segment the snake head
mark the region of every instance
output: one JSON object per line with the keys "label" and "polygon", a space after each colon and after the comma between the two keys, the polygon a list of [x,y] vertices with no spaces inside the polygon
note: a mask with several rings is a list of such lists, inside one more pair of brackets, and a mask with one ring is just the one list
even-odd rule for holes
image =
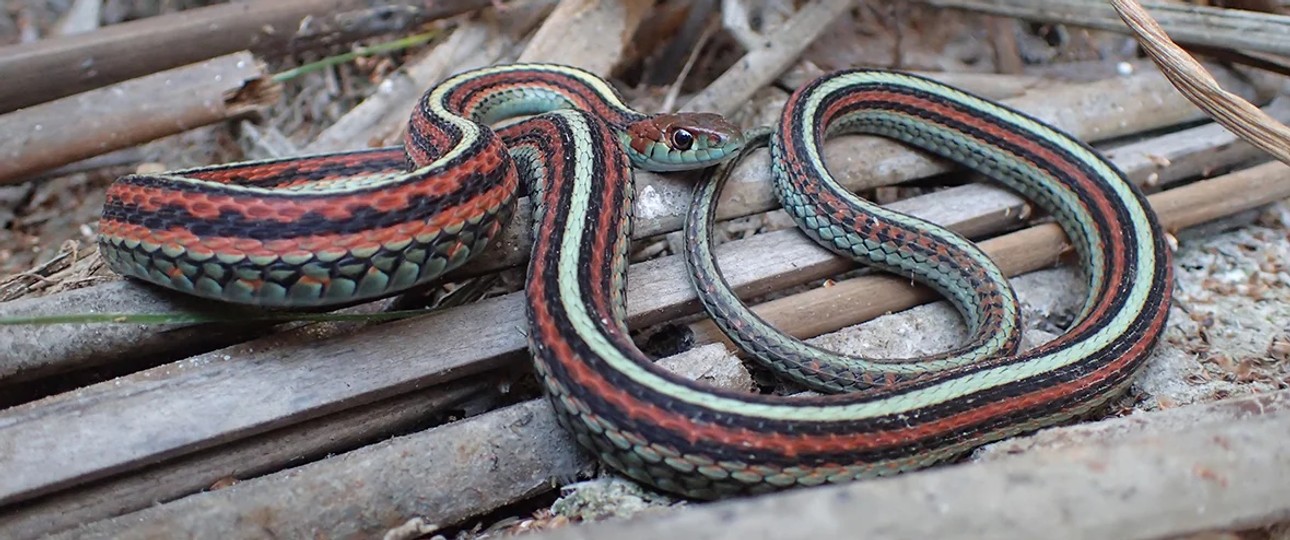
{"label": "snake head", "polygon": [[744,144],[744,138],[741,130],[722,116],[712,113],[663,113],[650,116],[628,125],[625,144],[634,167],[660,172],[700,169],[717,164],[737,154]]}

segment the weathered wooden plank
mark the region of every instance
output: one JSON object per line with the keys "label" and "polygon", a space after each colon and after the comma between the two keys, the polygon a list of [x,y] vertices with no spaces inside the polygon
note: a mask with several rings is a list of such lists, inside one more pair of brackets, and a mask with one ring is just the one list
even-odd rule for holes
{"label": "weathered wooden plank", "polygon": [[8,538],[35,538],[88,523],[135,511],[205,490],[222,481],[252,478],[346,451],[421,427],[448,408],[483,392],[489,382],[475,379],[451,383],[426,390],[405,394],[367,406],[355,408],[179,458],[25,503],[0,513],[0,529]]}
{"label": "weathered wooden plank", "polygon": [[[264,65],[248,52],[243,51],[123,82],[116,85],[17,110],[0,116],[0,133],[7,134],[0,142],[0,184],[19,183],[30,175],[80,160],[203,126],[265,110],[281,96],[281,86],[270,77]],[[139,100],[138,96],[152,96],[147,100]]]}
{"label": "weathered wooden plank", "polygon": [[260,339],[0,412],[0,505],[28,498],[278,428],[503,365],[507,357],[517,358],[525,344],[522,303],[513,295],[472,304],[472,309],[448,310],[435,315],[378,326],[359,334],[315,341],[306,331]]}
{"label": "weathered wooden plank", "polygon": [[[126,358],[110,353],[128,342],[131,360],[175,351],[178,345],[192,351],[207,350],[245,340],[248,334],[254,335],[254,327],[247,325],[202,326],[198,325],[133,325],[69,324],[69,325],[0,326],[0,385],[16,383],[103,362]],[[96,286],[73,290],[44,297],[16,300],[0,304],[0,317],[28,317],[72,313],[153,313],[186,310],[197,312],[210,309],[213,304],[199,299],[181,297],[156,288],[125,281],[116,281]]]}
{"label": "weathered wooden plank", "polygon": [[703,506],[626,522],[570,527],[535,536],[543,540],[613,538],[622,540],[680,538],[712,540],[856,538],[916,538],[957,539],[1008,538],[1087,539],[1091,538],[1156,539],[1206,531],[1248,528],[1290,519],[1290,485],[1283,471],[1290,470],[1290,412],[1281,410],[1254,418],[1217,423],[1198,422],[1179,430],[1108,444],[1084,444],[987,463],[961,465],[887,479],[801,491]]}
{"label": "weathered wooden plank", "polygon": [[[373,445],[322,461],[249,481],[223,489],[66,532],[51,538],[261,538],[267,535],[282,538],[373,538],[418,516],[427,524],[455,522],[476,514],[485,499],[494,508],[493,494],[502,493],[510,502],[551,489],[552,482],[570,479],[589,465],[589,460],[574,450],[575,445],[557,423],[546,402],[535,400],[497,410],[471,419]],[[307,519],[300,514],[284,510],[290,508],[307,509]],[[448,489],[426,488],[427,486],[452,486]]]}

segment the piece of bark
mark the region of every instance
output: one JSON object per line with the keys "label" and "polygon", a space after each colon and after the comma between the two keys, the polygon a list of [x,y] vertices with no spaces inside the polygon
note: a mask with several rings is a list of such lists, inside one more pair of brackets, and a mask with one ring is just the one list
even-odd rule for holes
{"label": "piece of bark", "polygon": [[0,133],[7,134],[0,142],[0,184],[21,181],[27,176],[75,161],[257,111],[274,103],[280,94],[280,86],[270,80],[262,65],[248,52],[239,52],[199,63],[170,70],[13,112],[0,116]]}
{"label": "piece of bark", "polygon": [[6,73],[5,85],[0,85],[0,112],[6,112],[160,71],[247,49],[260,53],[291,53],[350,42],[365,37],[402,30],[426,21],[447,17],[488,5],[490,0],[389,1],[353,0],[262,0],[209,6],[117,24],[96,31],[20,45],[0,47],[0,73]]}
{"label": "piece of bark", "polygon": [[183,538],[196,539],[276,537],[283,538],[374,538],[415,518],[427,524],[453,524],[506,502],[519,501],[588,470],[591,461],[577,451],[545,401],[533,400],[463,421],[370,446],[318,462],[88,526],[67,531],[51,538]]}

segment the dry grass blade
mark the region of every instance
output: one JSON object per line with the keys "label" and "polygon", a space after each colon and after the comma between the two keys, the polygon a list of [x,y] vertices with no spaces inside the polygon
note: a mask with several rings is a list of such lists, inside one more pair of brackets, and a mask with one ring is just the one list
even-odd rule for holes
{"label": "dry grass blade", "polygon": [[1290,128],[1273,119],[1251,103],[1225,90],[1197,61],[1171,40],[1163,29],[1136,0],[1111,0],[1112,5],[1135,34],[1144,49],[1181,93],[1221,124],[1243,139],[1268,152],[1282,162],[1290,163]]}

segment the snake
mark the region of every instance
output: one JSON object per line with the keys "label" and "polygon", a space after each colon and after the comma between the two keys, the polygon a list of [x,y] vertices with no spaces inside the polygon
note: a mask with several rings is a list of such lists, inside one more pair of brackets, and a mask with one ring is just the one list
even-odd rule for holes
{"label": "snake", "polygon": [[[512,211],[521,182],[534,202],[533,241],[525,283],[528,345],[537,375],[559,422],[582,447],[625,476],[683,496],[706,499],[855,480],[929,466],[992,440],[1073,418],[1094,410],[1125,390],[1162,330],[1167,314],[1171,272],[1163,234],[1140,192],[1091,148],[1044,124],[1005,107],[925,80],[889,72],[850,72],[817,80],[793,93],[772,143],[776,176],[824,171],[818,145],[832,122],[894,137],[991,174],[1037,200],[1071,235],[1090,277],[1090,301],[1066,335],[1019,355],[1010,336],[994,340],[1002,353],[977,361],[958,361],[918,376],[881,378],[859,391],[804,398],[719,390],[663,370],[635,345],[624,318],[636,167],[666,171],[701,168],[745,154],[743,133],[720,117],[704,113],[645,115],[626,107],[610,84],[582,70],[555,65],[519,64],[465,72],[427,91],[413,112],[403,146],[125,177],[109,188],[99,244],[111,269],[161,286],[222,301],[284,307],[342,304],[385,295],[434,279],[482,251]],[[893,216],[840,212],[823,187],[793,191],[816,222],[860,231],[881,247],[921,245],[931,232]],[[968,246],[958,254],[912,260],[968,279],[943,286],[952,296],[1007,304],[1011,290],[965,291],[984,270],[953,267],[977,255]],[[983,336],[1014,317],[994,307],[976,308]],[[487,127],[506,118],[534,115],[496,130]],[[846,379],[847,369],[834,369],[816,379]],[[719,174],[697,187],[710,191]],[[794,190],[805,177],[782,181]],[[958,241],[941,233],[941,245]],[[866,229],[861,220],[883,221]]]}

